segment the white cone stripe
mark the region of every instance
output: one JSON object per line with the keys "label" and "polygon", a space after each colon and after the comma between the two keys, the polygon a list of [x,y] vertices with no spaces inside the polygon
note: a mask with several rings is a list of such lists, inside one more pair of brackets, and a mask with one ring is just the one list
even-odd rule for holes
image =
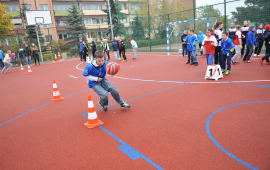
{"label": "white cone stripe", "polygon": [[88,119],[92,120],[97,118],[97,116],[96,112],[92,112],[94,113],[88,113]]}
{"label": "white cone stripe", "polygon": [[93,101],[88,101],[88,108],[93,108],[94,106]]}
{"label": "white cone stripe", "polygon": [[57,86],[54,82],[53,84],[53,88],[57,88]]}
{"label": "white cone stripe", "polygon": [[53,96],[59,96],[60,95],[59,91],[53,91]]}
{"label": "white cone stripe", "polygon": [[31,72],[31,70],[28,70],[28,72]]}

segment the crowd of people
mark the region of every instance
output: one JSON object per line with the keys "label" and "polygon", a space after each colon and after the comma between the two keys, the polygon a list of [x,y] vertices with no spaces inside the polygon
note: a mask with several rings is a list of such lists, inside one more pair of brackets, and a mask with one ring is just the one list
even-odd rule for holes
{"label": "crowd of people", "polygon": [[[92,56],[90,57],[92,58],[97,50],[101,50],[104,54],[104,57],[105,61],[111,61],[110,52],[110,46],[106,39],[100,39],[99,41],[99,45],[97,45],[93,38],[91,41],[90,46],[89,48],[88,44],[83,41],[81,40],[83,39],[79,39],[79,43],[78,44],[80,60],[86,62],[86,57]],[[125,44],[122,38],[120,37],[116,38],[114,38],[111,44],[112,50],[114,54],[114,61],[118,61],[123,59],[123,63],[127,61],[126,53],[126,49]],[[127,40],[131,43],[131,44],[133,51],[133,56],[132,60],[136,60],[137,58],[137,50],[138,46],[136,42],[134,40],[130,39]],[[92,53],[90,55],[90,49]]]}
{"label": "crowd of people", "polygon": [[35,64],[36,65],[40,65],[38,49],[34,43],[33,42],[31,48],[27,46],[29,45],[27,44],[26,43],[24,48],[20,48],[18,54],[12,53],[11,50],[6,50],[8,51],[4,54],[3,50],[0,49],[0,66],[2,69],[2,74],[6,72],[10,72],[10,68],[14,65],[11,64],[11,59],[15,66],[19,65],[18,64],[18,59],[20,59],[20,63],[23,65],[28,64],[32,66],[32,62],[31,60],[33,57]]}
{"label": "crowd of people", "polygon": [[[249,21],[244,21],[243,26],[239,25],[235,25],[235,23],[231,23],[231,26],[227,32],[222,31],[223,27],[223,22],[218,21],[214,26],[214,29],[206,29],[206,36],[200,29],[197,36],[193,29],[188,30],[184,30],[182,37],[181,35],[182,47],[182,56],[188,56],[188,60],[186,64],[194,65],[196,66],[198,65],[196,49],[196,45],[199,44],[200,51],[200,55],[205,56],[207,61],[207,65],[221,65],[222,72],[226,75],[230,75],[231,68],[231,64],[241,64],[236,60],[240,54],[243,61],[247,63],[251,63],[250,59],[254,51],[255,46],[255,50],[254,57],[259,57],[260,63],[263,64],[263,61],[266,60],[266,65],[270,65],[269,59],[270,53],[270,26],[269,24],[265,26],[262,24],[258,24],[257,29],[253,26],[249,26]],[[266,51],[264,57],[260,57],[261,50],[263,46],[265,43]]]}

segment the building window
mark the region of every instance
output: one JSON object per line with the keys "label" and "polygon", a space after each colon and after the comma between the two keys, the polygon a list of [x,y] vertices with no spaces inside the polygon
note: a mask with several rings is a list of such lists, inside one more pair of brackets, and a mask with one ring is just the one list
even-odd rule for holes
{"label": "building window", "polygon": [[132,10],[139,10],[139,8],[137,4],[132,4],[131,7]]}
{"label": "building window", "polygon": [[50,28],[52,26],[49,24],[43,24],[43,28]]}
{"label": "building window", "polygon": [[18,5],[8,4],[7,4],[9,7],[10,8],[6,10],[7,12],[12,11],[19,11],[19,9]]}
{"label": "building window", "polygon": [[52,36],[50,35],[46,35],[45,38],[45,42],[50,42],[52,38]]}
{"label": "building window", "polygon": [[22,26],[23,28],[22,23],[15,23],[14,26],[16,28],[22,28]]}
{"label": "building window", "polygon": [[40,5],[40,10],[48,10],[48,6],[46,5]]}
{"label": "building window", "polygon": [[28,10],[32,10],[32,6],[30,5],[26,5],[27,9]]}
{"label": "building window", "polygon": [[59,33],[58,38],[63,40],[68,37],[70,37],[66,34],[60,34]]}

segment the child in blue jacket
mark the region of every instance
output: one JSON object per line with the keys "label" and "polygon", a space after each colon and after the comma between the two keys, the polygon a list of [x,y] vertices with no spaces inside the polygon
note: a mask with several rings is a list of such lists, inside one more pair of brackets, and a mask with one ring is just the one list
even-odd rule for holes
{"label": "child in blue jacket", "polygon": [[[234,41],[228,37],[228,33],[227,32],[223,32],[222,35],[221,47],[222,49],[222,66],[221,64],[222,73],[226,72],[225,73],[225,75],[230,75],[231,66],[231,62],[232,52],[233,52],[235,48]],[[226,69],[226,59],[227,61],[227,71],[225,71]]]}
{"label": "child in blue jacket", "polygon": [[196,46],[199,42],[196,36],[195,34],[194,36],[194,29],[190,29],[189,32],[190,37],[188,47],[192,57],[192,61],[193,60],[190,64],[191,65],[195,64],[196,67],[198,64],[196,52]]}
{"label": "child in blue jacket", "polygon": [[104,59],[104,53],[100,50],[96,52],[94,58],[85,68],[83,72],[83,75],[87,80],[89,88],[91,88],[99,95],[100,99],[99,103],[101,107],[104,111],[108,111],[107,105],[108,107],[108,98],[109,92],[110,92],[112,96],[116,101],[122,107],[130,108],[132,106],[123,101],[116,87],[111,85],[111,83],[105,78],[106,74],[106,67],[107,63]]}
{"label": "child in blue jacket", "polygon": [[255,46],[256,48],[257,44],[255,37],[255,27],[251,26],[251,31],[247,34],[246,41],[247,50],[243,60],[244,61],[248,63],[251,63],[250,58],[253,52],[253,46]]}
{"label": "child in blue jacket", "polygon": [[188,56],[188,60],[186,64],[190,64],[190,60],[192,64],[193,61],[191,57],[191,53],[189,49],[190,49],[190,44],[189,46],[191,38],[189,34],[189,30],[188,29],[188,34],[186,38],[187,52]]}

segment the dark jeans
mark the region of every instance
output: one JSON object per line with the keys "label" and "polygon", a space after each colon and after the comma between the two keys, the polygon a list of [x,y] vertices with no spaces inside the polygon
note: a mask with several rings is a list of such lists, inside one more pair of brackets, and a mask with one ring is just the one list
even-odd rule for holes
{"label": "dark jeans", "polygon": [[119,49],[120,55],[121,58],[121,52],[125,61],[127,59],[125,53],[125,49],[121,49],[120,51]]}
{"label": "dark jeans", "polygon": [[3,59],[0,59],[0,66],[3,70],[4,66]]}
{"label": "dark jeans", "polygon": [[188,51],[187,53],[188,57],[188,64],[190,61],[193,62],[193,57],[191,57],[191,55],[192,51]]}
{"label": "dark jeans", "polygon": [[187,44],[182,44],[182,53],[183,57],[185,53],[186,56],[188,52],[187,48]]}
{"label": "dark jeans", "polygon": [[83,58],[84,62],[86,62],[87,52],[83,52]]}
{"label": "dark jeans", "polygon": [[222,60],[221,57],[222,59],[221,55],[222,57],[221,46],[217,46],[215,49],[215,64],[219,64],[222,65]]}
{"label": "dark jeans", "polygon": [[242,39],[242,46],[241,55],[245,55],[244,54],[246,43],[246,39]]}
{"label": "dark jeans", "polygon": [[243,61],[247,61],[250,60],[251,56],[253,52],[253,47],[251,46],[247,46],[246,54],[245,55],[243,59]]}
{"label": "dark jeans", "polygon": [[255,49],[255,54],[260,55],[261,50],[263,46],[264,41],[257,41],[257,47]]}
{"label": "dark jeans", "polygon": [[[109,56],[110,51],[106,51],[105,53],[107,54],[108,60],[110,60],[110,54]],[[106,60],[106,55],[104,56],[105,58],[104,59]]]}
{"label": "dark jeans", "polygon": [[226,70],[226,59],[227,61],[227,70],[229,70],[230,72],[231,68],[231,56],[232,56],[231,52],[229,52],[229,56],[226,54],[222,54],[222,63],[221,68],[222,70]]}
{"label": "dark jeans", "polygon": [[83,56],[83,52],[79,52],[79,55],[82,62]]}
{"label": "dark jeans", "polygon": [[92,49],[92,57],[96,56],[95,55],[96,49]]}
{"label": "dark jeans", "polygon": [[34,57],[35,65],[37,65],[36,61],[37,63],[37,60],[39,65],[40,65],[39,56],[36,56]]}
{"label": "dark jeans", "polygon": [[20,58],[22,65],[26,65],[24,63],[24,57]]}
{"label": "dark jeans", "polygon": [[[203,44],[199,44],[199,49],[201,49],[202,45]],[[202,54],[200,55],[203,55],[203,51],[199,52]]]}
{"label": "dark jeans", "polygon": [[261,59],[263,60],[267,60],[265,61],[269,63],[270,51],[270,46],[266,46],[266,55]]}

